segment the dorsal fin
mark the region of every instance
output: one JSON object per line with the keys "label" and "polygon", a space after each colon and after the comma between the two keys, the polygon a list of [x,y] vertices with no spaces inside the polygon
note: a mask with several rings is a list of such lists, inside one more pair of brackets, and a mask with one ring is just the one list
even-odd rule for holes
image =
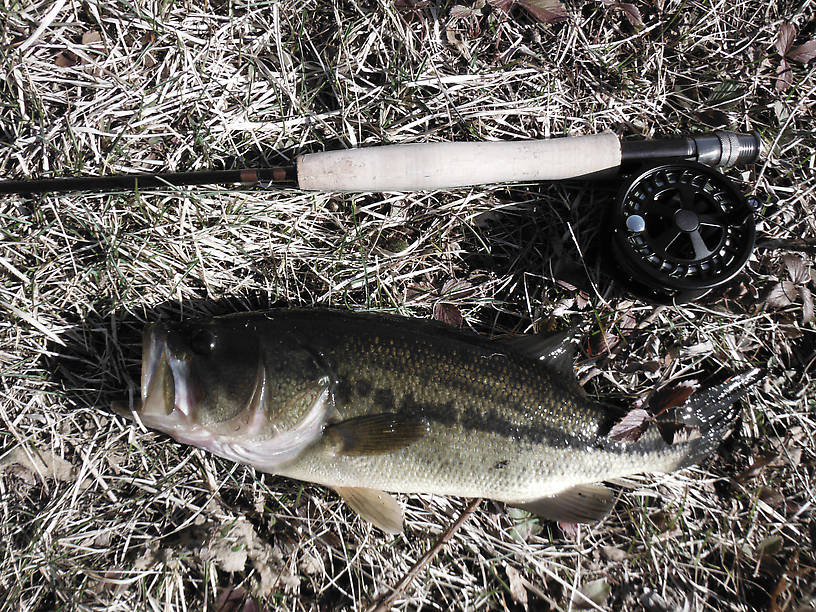
{"label": "dorsal fin", "polygon": [[513,348],[513,350],[545,363],[554,370],[568,369],[572,371],[574,359],[578,349],[581,335],[577,328],[571,328],[566,330],[549,334],[531,334],[502,339],[501,341]]}
{"label": "dorsal fin", "polygon": [[502,339],[501,342],[510,347],[515,351],[542,362],[554,373],[559,376],[584,397],[585,393],[578,383],[575,373],[574,366],[575,357],[579,347],[581,335],[577,328],[570,329],[550,334],[534,334]]}

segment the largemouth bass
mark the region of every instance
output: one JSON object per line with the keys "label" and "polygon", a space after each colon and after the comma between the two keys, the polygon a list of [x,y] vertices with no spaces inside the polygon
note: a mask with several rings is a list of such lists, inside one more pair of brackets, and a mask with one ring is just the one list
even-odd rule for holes
{"label": "largemouth bass", "polygon": [[[611,440],[608,432],[624,413],[589,399],[578,386],[572,366],[578,339],[570,334],[491,340],[433,322],[380,315],[321,310],[282,310],[232,315],[171,326],[155,325],[144,330],[141,400],[133,410],[145,425],[220,456],[267,472],[332,487],[361,515],[389,533],[402,530],[402,509],[386,491],[490,498],[524,508],[553,520],[592,523],[609,513],[615,496],[599,482],[642,472],[670,472],[698,462],[714,450],[738,413],[730,406],[758,380],[759,370],[751,370],[696,395],[677,412],[677,420],[698,434],[670,444],[653,425],[634,442]],[[134,417],[130,410],[119,408],[118,412]]]}

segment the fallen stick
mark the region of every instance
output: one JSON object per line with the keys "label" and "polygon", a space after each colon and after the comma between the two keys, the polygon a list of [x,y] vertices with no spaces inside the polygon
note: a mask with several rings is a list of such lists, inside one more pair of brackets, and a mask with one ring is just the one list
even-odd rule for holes
{"label": "fallen stick", "polygon": [[443,546],[458,530],[464,522],[477,508],[483,499],[475,498],[468,505],[461,514],[446,530],[432,547],[419,559],[414,564],[398,583],[394,586],[388,594],[382,597],[368,609],[368,612],[382,612],[387,611],[390,602],[400,594],[412,581],[421,568],[427,565]]}

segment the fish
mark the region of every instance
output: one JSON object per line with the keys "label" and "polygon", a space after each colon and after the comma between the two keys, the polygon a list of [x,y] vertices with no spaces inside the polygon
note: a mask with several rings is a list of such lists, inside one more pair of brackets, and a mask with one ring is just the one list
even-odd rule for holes
{"label": "fish", "polygon": [[496,340],[437,322],[376,313],[291,308],[228,315],[173,324],[149,324],[143,334],[140,400],[130,406],[114,405],[114,411],[188,444],[261,471],[333,488],[355,512],[389,534],[403,531],[403,510],[391,493],[420,493],[493,499],[561,522],[597,522],[610,513],[617,496],[602,483],[644,472],[673,472],[708,458],[730,430],[740,411],[734,404],[761,378],[757,367],[695,394],[671,416],[688,434],[670,442],[653,422],[634,440],[622,440],[609,434],[627,411],[589,398],[578,383],[573,365],[581,337],[573,329],[547,336],[535,334]]}

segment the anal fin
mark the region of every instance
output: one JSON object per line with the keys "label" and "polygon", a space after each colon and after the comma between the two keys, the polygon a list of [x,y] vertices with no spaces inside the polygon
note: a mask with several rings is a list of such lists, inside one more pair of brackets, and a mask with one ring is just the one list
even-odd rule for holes
{"label": "anal fin", "polygon": [[359,487],[334,487],[334,489],[346,503],[362,517],[387,533],[397,534],[403,531],[403,513],[399,504],[393,496],[383,491]]}
{"label": "anal fin", "polygon": [[561,522],[578,523],[593,523],[599,521],[609,514],[615,502],[615,496],[612,491],[602,485],[588,484],[582,484],[570,488],[555,495],[520,503],[510,504],[547,519]]}
{"label": "anal fin", "polygon": [[427,422],[420,419],[404,417],[395,413],[383,413],[352,418],[326,427],[323,435],[338,454],[357,456],[383,454],[402,449],[424,436],[428,430]]}

